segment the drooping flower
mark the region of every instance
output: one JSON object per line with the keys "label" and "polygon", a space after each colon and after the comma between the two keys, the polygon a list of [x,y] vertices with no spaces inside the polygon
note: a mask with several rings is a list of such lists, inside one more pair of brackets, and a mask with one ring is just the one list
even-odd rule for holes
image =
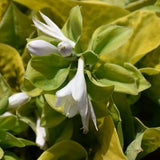
{"label": "drooping flower", "polygon": [[9,97],[9,103],[8,108],[12,108],[17,107],[23,105],[29,101],[30,99],[30,97],[25,93],[20,92],[22,93],[17,93]]}
{"label": "drooping flower", "polygon": [[66,116],[70,118],[74,116],[79,112],[80,113],[83,126],[83,133],[87,133],[88,131],[88,127],[90,115],[92,119],[96,129],[97,129],[96,118],[91,101],[89,97],[88,98],[86,83],[84,75],[84,60],[81,58],[79,58],[78,63],[78,68],[76,74],[73,78],[65,87],[60,90],[56,92],[57,99],[55,105],[57,107],[63,105],[61,104],[65,104],[64,107],[64,111]]}
{"label": "drooping flower", "polygon": [[28,51],[33,54],[40,56],[43,56],[58,52],[64,57],[70,56],[72,54],[72,50],[75,46],[75,42],[74,42],[66,37],[62,32],[57,25],[46,16],[40,12],[41,15],[43,19],[46,23],[47,24],[43,23],[35,18],[33,18],[33,21],[36,27],[44,33],[60,41],[57,47],[43,40],[36,40],[32,41],[27,44]]}
{"label": "drooping flower", "polygon": [[38,118],[36,124],[36,140],[35,141],[38,146],[42,149],[45,149],[46,147],[46,141],[47,137],[45,128],[40,126],[40,118]]}

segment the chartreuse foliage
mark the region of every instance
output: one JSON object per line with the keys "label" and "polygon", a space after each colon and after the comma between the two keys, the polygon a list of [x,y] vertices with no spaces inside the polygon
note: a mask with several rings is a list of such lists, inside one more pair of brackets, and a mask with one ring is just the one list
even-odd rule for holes
{"label": "chartreuse foliage", "polygon": [[[26,42],[26,39],[30,34],[32,30],[31,23],[31,19],[30,19],[25,15],[21,12],[20,11],[15,5],[11,3],[8,7],[5,13],[4,14],[0,24],[0,43],[5,43],[10,45],[16,48],[17,49],[23,49],[24,46]],[[5,32],[6,29],[9,32]],[[23,19],[23,21],[20,20]]]}
{"label": "chartreuse foliage", "polygon": [[[135,160],[139,160],[159,148],[160,140],[160,135],[159,120],[156,124],[152,122],[153,118],[148,117],[148,123],[142,119],[150,114],[143,104],[146,99],[159,111],[160,99],[160,53],[160,39],[158,35],[160,34],[160,20],[159,16],[160,8],[160,4],[159,0],[144,0],[140,1],[136,0],[90,0],[82,1],[60,0],[56,1],[50,0],[46,1],[40,0],[12,0],[14,1],[1,0],[0,3],[0,159],[8,160],[13,159],[22,159],[55,160],[59,159],[88,160]],[[84,72],[87,88],[88,95],[91,100],[97,120],[98,131],[96,131],[91,121],[89,127],[89,131],[85,136],[80,129],[82,126],[79,115],[69,119],[64,114],[64,105],[60,106],[59,108],[55,107],[56,97],[55,92],[62,88],[72,79],[76,72],[77,68],[77,61],[80,56],[83,57],[85,64]],[[32,24],[31,15],[35,17],[40,17],[35,13],[40,10],[50,18],[61,28],[64,35],[71,40],[75,42],[75,46],[70,57],[62,57],[58,52],[45,56],[30,56],[25,47],[26,43],[35,40],[44,40],[56,46],[60,42],[42,33],[34,28]],[[31,98],[30,102],[13,109],[9,109],[9,97],[18,91],[22,91],[27,93]],[[41,126],[44,127],[47,135],[46,142],[46,147],[44,151],[40,150],[35,144],[36,134],[36,121],[38,117],[41,119]],[[23,62],[28,66],[24,72]],[[160,112],[152,111],[154,117]],[[27,157],[23,152],[30,153],[31,156]],[[146,126],[142,123],[148,124],[151,126]],[[24,50],[23,61],[22,57],[23,50]],[[7,112],[11,114],[2,115]],[[33,156],[32,148],[35,151]]]}
{"label": "chartreuse foliage", "polygon": [[[50,148],[41,155],[38,159],[38,160],[42,160],[49,159],[47,160],[60,159],[66,159],[64,158],[75,160],[79,160],[83,159],[85,160],[89,159],[87,157],[87,153],[83,147],[79,144],[75,142],[70,140],[65,140],[67,141],[63,141],[58,143],[52,147]],[[73,153],[75,154],[71,154],[71,152]]]}
{"label": "chartreuse foliage", "polygon": [[[0,72],[6,80],[10,85],[13,90],[17,90],[18,92],[21,83],[22,83],[24,76],[24,71],[23,64],[18,52],[12,47],[8,45],[1,43],[0,44],[0,57],[1,61],[0,66]],[[3,87],[2,90],[4,90]]]}

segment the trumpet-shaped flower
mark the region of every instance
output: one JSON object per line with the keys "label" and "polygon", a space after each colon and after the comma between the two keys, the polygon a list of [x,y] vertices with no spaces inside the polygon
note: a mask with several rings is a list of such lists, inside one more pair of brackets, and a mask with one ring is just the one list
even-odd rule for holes
{"label": "trumpet-shaped flower", "polygon": [[65,87],[60,90],[56,92],[57,99],[55,105],[57,107],[63,105],[61,104],[65,104],[64,107],[64,111],[67,117],[71,118],[71,117],[75,116],[78,112],[80,113],[83,126],[83,133],[87,133],[88,131],[88,127],[90,115],[92,119],[96,129],[97,129],[96,118],[91,101],[88,96],[87,91],[85,79],[84,74],[84,62],[82,58],[81,57],[78,61],[78,67],[76,75],[73,78]]}
{"label": "trumpet-shaped flower", "polygon": [[34,23],[37,28],[46,34],[52,37],[61,41],[63,41],[68,42],[74,49],[75,45],[75,42],[74,42],[66,37],[65,36],[56,24],[52,21],[46,16],[40,12],[41,16],[46,23],[46,24],[43,23],[35,18],[33,20]]}
{"label": "trumpet-shaped flower", "polygon": [[17,107],[23,105],[29,101],[30,99],[30,97],[25,93],[19,93],[15,94],[9,97],[9,106],[7,107],[12,108]]}
{"label": "trumpet-shaped flower", "polygon": [[40,118],[37,119],[36,128],[36,140],[35,141],[38,146],[42,149],[45,149],[46,147],[46,141],[47,137],[46,133],[45,128],[40,126]]}

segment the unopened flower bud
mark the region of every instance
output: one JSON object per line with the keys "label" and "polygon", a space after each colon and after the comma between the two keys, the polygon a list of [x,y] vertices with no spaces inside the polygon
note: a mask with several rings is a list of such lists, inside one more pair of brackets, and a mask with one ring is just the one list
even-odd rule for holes
{"label": "unopened flower bud", "polygon": [[26,93],[19,93],[15,94],[9,97],[9,108],[12,108],[17,107],[24,104],[28,102],[30,98]]}
{"label": "unopened flower bud", "polygon": [[63,41],[59,43],[57,47],[58,47],[58,52],[64,57],[70,56],[72,53],[72,47],[70,43]]}
{"label": "unopened flower bud", "polygon": [[56,53],[58,52],[57,47],[43,40],[34,40],[32,41],[27,44],[27,48],[30,53],[34,55],[41,56],[46,56],[51,54]]}
{"label": "unopened flower bud", "polygon": [[40,118],[37,119],[36,128],[36,140],[35,140],[37,145],[42,149],[46,149],[47,145],[46,147],[46,141],[47,137],[46,133],[45,128],[40,126]]}

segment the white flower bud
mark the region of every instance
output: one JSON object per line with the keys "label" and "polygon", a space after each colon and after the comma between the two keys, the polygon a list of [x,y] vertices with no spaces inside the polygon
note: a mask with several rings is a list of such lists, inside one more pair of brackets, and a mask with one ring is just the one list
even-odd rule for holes
{"label": "white flower bud", "polygon": [[16,94],[15,94],[9,97],[9,106],[7,107],[12,108],[17,107],[24,104],[28,102],[30,98],[26,93],[18,93]]}
{"label": "white flower bud", "polygon": [[38,56],[45,56],[58,52],[57,47],[43,40],[35,40],[31,41],[27,44],[27,48],[30,53]]}
{"label": "white flower bud", "polygon": [[46,133],[45,128],[40,126],[40,118],[37,119],[36,128],[36,140],[35,141],[38,146],[42,149],[45,149],[46,147],[46,141],[47,137]]}
{"label": "white flower bud", "polygon": [[57,47],[58,47],[58,52],[64,57],[70,56],[72,53],[72,47],[70,43],[63,41],[59,43]]}
{"label": "white flower bud", "polygon": [[2,117],[9,116],[13,115],[13,114],[9,112],[6,112],[1,115]]}

